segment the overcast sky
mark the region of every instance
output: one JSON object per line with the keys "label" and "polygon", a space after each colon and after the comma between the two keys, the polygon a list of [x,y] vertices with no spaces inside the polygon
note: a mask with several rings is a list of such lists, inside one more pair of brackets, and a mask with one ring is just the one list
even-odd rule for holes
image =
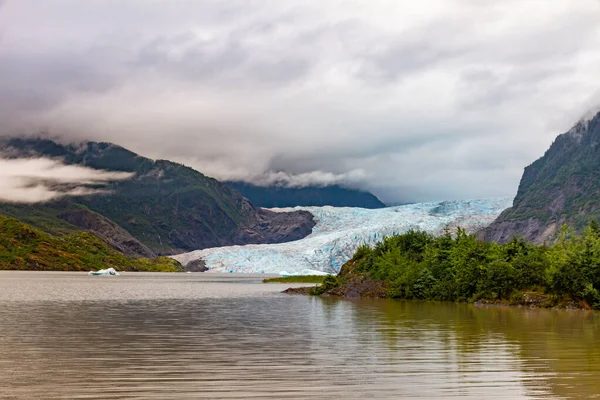
{"label": "overcast sky", "polygon": [[3,135],[21,135],[43,131],[68,140],[98,140],[114,142],[146,156],[180,161],[218,179],[239,178],[258,181],[283,179],[298,183],[347,181],[373,191],[385,201],[417,201],[514,195],[524,167],[543,154],[556,135],[569,129],[586,110],[600,104],[600,0],[459,0],[379,1],[299,0],[247,1],[221,0],[0,0],[0,130]]}

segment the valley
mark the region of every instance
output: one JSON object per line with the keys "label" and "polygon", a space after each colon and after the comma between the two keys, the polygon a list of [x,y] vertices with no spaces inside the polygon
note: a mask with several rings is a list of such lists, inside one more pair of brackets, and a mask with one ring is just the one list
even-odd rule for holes
{"label": "valley", "polygon": [[352,257],[357,248],[363,245],[373,246],[385,238],[411,230],[421,230],[435,234],[440,234],[447,228],[454,231],[459,225],[471,233],[475,233],[489,224],[505,209],[511,205],[511,198],[499,198],[467,201],[451,201],[415,204],[372,210],[356,208],[316,207],[297,207],[293,209],[282,209],[277,211],[303,210],[314,215],[316,224],[311,235],[303,239],[282,244],[231,246],[203,250],[172,256],[184,265],[199,259],[203,260],[210,271],[221,272],[310,274],[315,271],[337,274],[344,263]]}
{"label": "valley", "polygon": [[554,1],[527,0],[487,2],[472,0],[369,1],[59,0],[0,0],[0,399],[55,399],[364,400],[368,399],[571,400],[600,398],[600,0]]}

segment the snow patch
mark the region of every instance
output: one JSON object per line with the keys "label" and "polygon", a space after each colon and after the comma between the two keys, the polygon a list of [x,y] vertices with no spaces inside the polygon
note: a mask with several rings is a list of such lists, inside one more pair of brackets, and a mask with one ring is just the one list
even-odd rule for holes
{"label": "snow patch", "polygon": [[439,235],[447,226],[451,229],[461,226],[469,232],[474,232],[488,225],[505,209],[511,206],[512,199],[507,197],[478,200],[433,202],[407,205],[374,210],[348,207],[297,207],[289,209],[272,209],[276,211],[305,210],[314,214],[316,224],[311,235],[297,241],[278,244],[233,246],[205,249],[173,256],[178,261],[184,265],[198,259],[203,259],[211,272],[259,273],[312,274],[318,273],[338,273],[342,265],[350,259],[358,247],[364,244],[372,245],[386,237],[411,230],[422,230]]}

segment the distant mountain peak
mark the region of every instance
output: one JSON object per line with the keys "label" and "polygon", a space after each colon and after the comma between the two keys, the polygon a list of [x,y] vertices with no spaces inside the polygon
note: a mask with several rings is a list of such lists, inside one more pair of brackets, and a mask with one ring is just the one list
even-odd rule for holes
{"label": "distant mountain peak", "polygon": [[580,118],[579,122],[586,123],[588,123],[599,116],[600,116],[600,105],[599,105],[590,109]]}
{"label": "distant mountain peak", "polygon": [[591,111],[587,113],[567,132],[558,136],[543,156],[525,168],[513,206],[502,213],[498,218],[484,233],[486,239],[502,242],[509,240],[515,235],[537,243],[554,240],[561,225],[566,223],[578,230],[583,229],[591,219],[600,219],[600,191],[598,185],[600,181],[600,110],[595,112]]}
{"label": "distant mountain peak", "polygon": [[588,130],[593,121],[600,118],[600,106],[597,106],[590,109],[585,113],[582,116],[577,122],[565,135],[572,137],[580,141],[583,136]]}
{"label": "distant mountain peak", "polygon": [[275,185],[267,186],[260,186],[255,184],[239,181],[228,181],[227,184],[232,188],[236,190],[255,204],[261,207],[270,208],[281,207],[279,208],[302,206],[319,206],[356,207],[373,209],[385,207],[385,204],[379,200],[376,196],[369,192],[356,189],[347,188],[338,184],[321,186],[319,185],[299,187],[292,187]]}

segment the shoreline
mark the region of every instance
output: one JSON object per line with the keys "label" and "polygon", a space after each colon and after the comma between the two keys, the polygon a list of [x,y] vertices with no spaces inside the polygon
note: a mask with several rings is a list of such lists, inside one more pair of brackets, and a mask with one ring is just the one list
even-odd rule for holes
{"label": "shoreline", "polygon": [[[518,300],[514,294],[512,300],[487,300],[483,299],[472,302],[458,302],[465,304],[470,304],[474,306],[482,308],[493,307],[502,307],[557,310],[566,310],[595,311],[591,306],[584,301],[580,301],[564,298],[557,298],[547,294],[527,291],[521,293],[522,297]],[[429,301],[427,300],[406,299],[390,297],[387,293],[387,286],[385,282],[379,281],[367,281],[361,281],[359,286],[350,285],[346,285],[328,290],[320,294],[316,294],[311,292],[314,287],[291,287],[281,292],[290,295],[299,295],[321,297],[337,297],[341,299],[375,299],[373,298],[406,301]],[[450,303],[450,301],[440,301]]]}

